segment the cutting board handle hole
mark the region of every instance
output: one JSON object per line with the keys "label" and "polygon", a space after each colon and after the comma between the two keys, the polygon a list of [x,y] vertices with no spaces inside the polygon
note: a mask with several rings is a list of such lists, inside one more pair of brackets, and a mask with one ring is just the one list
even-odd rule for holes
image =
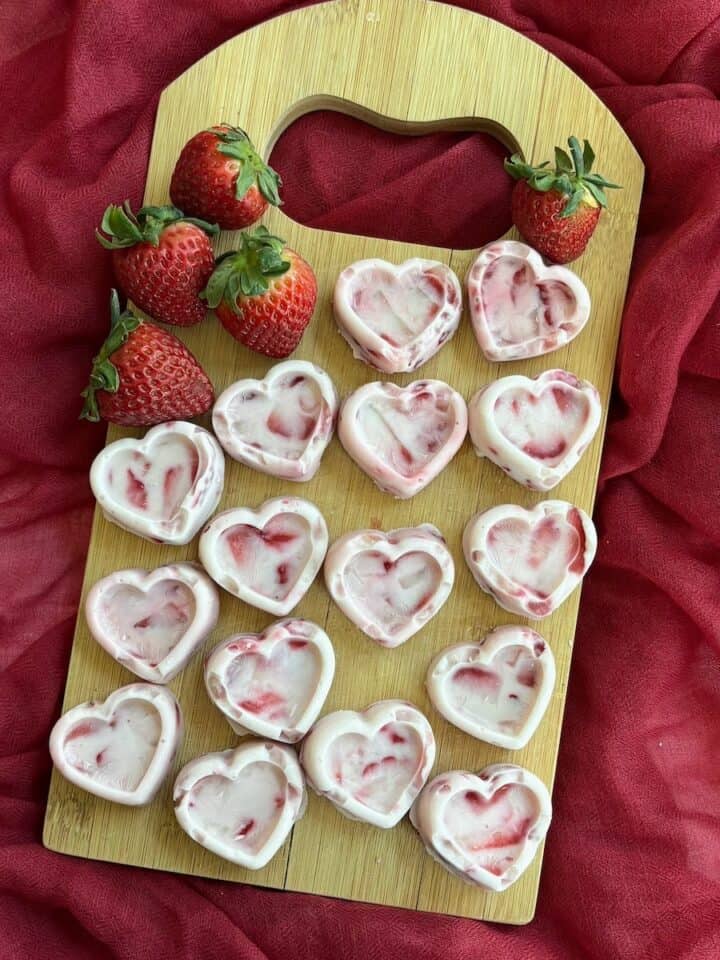
{"label": "cutting board handle hole", "polygon": [[512,182],[503,169],[502,160],[512,152],[523,152],[511,133],[496,123],[469,117],[418,123],[381,116],[355,104],[328,97],[313,97],[296,103],[273,129],[265,153],[283,178],[283,213],[297,222],[313,228],[455,249],[473,249],[499,238],[511,228],[510,201]]}

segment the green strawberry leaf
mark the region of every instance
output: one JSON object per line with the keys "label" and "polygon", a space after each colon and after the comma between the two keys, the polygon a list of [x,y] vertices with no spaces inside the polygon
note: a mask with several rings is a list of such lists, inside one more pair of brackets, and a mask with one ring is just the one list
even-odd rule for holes
{"label": "green strawberry leaf", "polygon": [[161,206],[146,205],[141,208],[136,215],[132,210],[130,203],[127,199],[121,207],[112,204],[106,208],[101,223],[100,229],[95,231],[96,237],[104,248],[113,250],[125,248],[144,242],[157,246],[163,230],[171,224],[182,222],[191,223],[201,228],[209,235],[216,235],[219,229],[216,224],[211,224],[197,218],[186,218],[181,210],[171,205]]}
{"label": "green strawberry leaf", "polygon": [[200,295],[213,310],[223,302],[237,313],[240,309],[238,303],[240,297],[261,296],[268,290],[272,279],[287,272],[291,265],[283,256],[285,244],[283,240],[269,233],[266,227],[260,226],[252,232],[241,232],[241,242],[238,250],[229,252],[219,259],[205,289]]}
{"label": "green strawberry leaf", "polygon": [[577,177],[582,178],[584,174],[584,165],[583,152],[577,137],[571,136],[568,140],[568,144],[572,158]]}
{"label": "green strawberry leaf", "polygon": [[128,339],[131,334],[143,322],[128,310],[121,312],[117,291],[114,288],[111,292],[110,304],[111,324],[109,334],[96,357],[94,358],[88,385],[81,393],[85,401],[79,418],[96,422],[101,418],[97,401],[97,392],[101,390],[112,393],[116,393],[120,386],[120,378],[118,372],[111,359],[113,355]]}
{"label": "green strawberry leaf", "polygon": [[583,162],[586,177],[590,172],[595,159],[595,155],[593,150],[588,141],[584,139],[583,156]]}
{"label": "green strawberry leaf", "polygon": [[247,134],[239,128],[230,128],[226,131],[214,131],[219,141],[217,148],[219,152],[238,161],[239,169],[235,185],[235,195],[237,200],[242,200],[251,186],[255,185],[268,202],[276,206],[281,204],[278,190],[282,179],[270,166],[265,163],[255,149]]}
{"label": "green strawberry leaf", "polygon": [[575,190],[560,214],[560,218],[567,218],[573,215],[577,210],[583,198],[584,190],[581,188]]}
{"label": "green strawberry leaf", "polygon": [[601,187],[586,179],[585,182],[585,187],[599,204],[603,207],[607,207],[607,197]]}
{"label": "green strawberry leaf", "polygon": [[565,151],[558,147],[555,147],[555,162],[557,171],[561,173],[571,173],[573,169],[572,161],[569,155]]}

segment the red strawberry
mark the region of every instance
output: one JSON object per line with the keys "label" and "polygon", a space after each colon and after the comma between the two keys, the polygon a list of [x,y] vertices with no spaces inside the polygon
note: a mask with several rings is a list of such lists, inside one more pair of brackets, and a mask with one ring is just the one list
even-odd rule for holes
{"label": "red strawberry", "polygon": [[281,203],[278,191],[281,181],[279,175],[260,158],[246,132],[225,123],[197,133],[184,147],[178,159],[171,179],[170,192],[172,202],[190,214],[217,223],[224,230],[239,230],[251,225],[263,215],[269,203],[276,206]]}
{"label": "red strawberry", "polygon": [[117,291],[111,293],[111,328],[107,339],[94,359],[89,384],[81,394],[85,399],[81,417],[92,421],[105,420],[126,426],[145,426],[171,420],[189,419],[206,412],[215,401],[212,384],[192,353],[174,335],[151,323],[142,320],[127,310],[121,313]]}
{"label": "red strawberry", "polygon": [[517,181],[512,194],[512,219],[523,238],[549,260],[564,263],[575,259],[582,254],[597,224],[602,208],[607,206],[606,188],[620,188],[591,170],[596,155],[586,139],[582,149],[576,137],[570,137],[568,141],[570,155],[559,147],[555,148],[556,168],[549,168],[549,161],[534,167],[525,163],[517,153],[505,162],[505,170]]}
{"label": "red strawberry", "polygon": [[187,217],[174,206],[145,206],[135,216],[127,200],[122,207],[111,205],[105,210],[100,231],[96,231],[97,238],[104,247],[113,251],[113,261],[117,282],[124,294],[153,319],[178,326],[190,326],[198,323],[205,317],[206,309],[199,296],[214,268],[214,256],[209,236],[219,232],[216,225]]}
{"label": "red strawberry", "polygon": [[284,245],[284,241],[270,234],[262,225],[252,233],[242,232],[240,250],[229,252],[220,258],[203,295],[227,331],[248,348],[271,357],[287,357],[297,346],[312,316],[317,298],[317,283],[312,269],[301,256]]}

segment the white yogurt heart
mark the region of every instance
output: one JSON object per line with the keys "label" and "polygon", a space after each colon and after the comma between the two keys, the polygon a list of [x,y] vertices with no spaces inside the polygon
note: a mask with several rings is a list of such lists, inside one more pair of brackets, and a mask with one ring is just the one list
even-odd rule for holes
{"label": "white yogurt heart", "polygon": [[468,413],[463,397],[442,381],[426,380],[413,382],[404,388],[390,383],[368,383],[351,394],[342,405],[338,425],[338,436],[349,455],[376,483],[380,489],[401,498],[409,498],[427,486],[447,465],[461,446],[467,431]]}
{"label": "white yogurt heart", "polygon": [[168,774],[183,736],[183,724],[179,703],[167,687],[138,683],[123,687],[110,694],[104,702],[92,701],[78,705],[62,715],[53,728],[50,738],[50,751],[55,768],[69,781],[94,795],[122,804],[136,806],[149,803]]}
{"label": "white yogurt heart", "polygon": [[306,806],[305,781],[293,749],[274,743],[248,739],[235,749],[202,756],[188,763],[179,773],[174,786],[175,815],[181,827],[193,840],[222,858],[252,870],[263,868],[284,844],[295,822],[302,817]]}
{"label": "white yogurt heart", "polygon": [[461,771],[452,771],[438,775],[424,788],[412,807],[410,819],[431,856],[447,870],[462,880],[496,892],[505,890],[518,879],[531,863],[551,823],[552,807],[549,792],[540,779],[524,768],[508,764],[496,764],[487,767],[478,774]]}
{"label": "white yogurt heart", "polygon": [[398,700],[388,700],[375,703],[362,712],[340,711],[326,715],[316,724],[303,742],[301,753],[301,761],[310,785],[317,793],[330,800],[343,815],[384,828],[394,827],[406,813],[427,779],[435,758],[435,742],[432,730],[425,716],[414,705]]}
{"label": "white yogurt heart", "polygon": [[432,525],[424,524],[417,527],[384,532],[377,530],[364,530],[348,533],[334,542],[328,551],[324,569],[326,585],[332,597],[343,612],[359,629],[382,646],[395,647],[405,642],[425,625],[439,610],[448,598],[454,582],[454,564],[441,533]]}
{"label": "white yogurt heart", "polygon": [[538,356],[555,350],[570,342],[583,328],[589,317],[591,304],[588,290],[578,276],[568,268],[558,265],[546,266],[539,253],[525,244],[514,241],[498,241],[483,248],[469,270],[467,284],[471,322],[480,347],[488,360],[503,361]]}
{"label": "white yogurt heart", "polygon": [[428,671],[426,685],[432,704],[449,722],[476,738],[507,749],[520,749],[528,743],[547,709],[555,682],[555,664],[552,652],[544,639],[529,627],[516,625],[496,627],[479,642],[455,645],[444,650],[434,659]]}
{"label": "white yogurt heart", "polygon": [[205,683],[210,698],[226,717],[232,728],[239,733],[248,733],[290,743],[297,742],[306,734],[321,710],[331,686],[335,668],[334,650],[327,634],[317,625],[306,620],[289,619],[273,623],[260,634],[243,634],[230,637],[212,651],[205,665]]}
{"label": "white yogurt heart", "polygon": [[88,593],[85,605],[86,617],[92,636],[115,660],[144,680],[157,683],[167,683],[182,670],[215,627],[220,609],[217,588],[197,564],[178,563],[159,567],[151,571],[135,569],[117,571],[97,582]]}
{"label": "white yogurt heart", "polygon": [[499,605],[510,612],[536,619],[549,616],[579,584],[593,560],[597,545],[597,537],[591,518],[578,507],[564,501],[546,500],[529,511],[517,505],[505,504],[475,515],[464,529],[463,548],[466,561],[477,583],[493,596]]}
{"label": "white yogurt heart", "polygon": [[383,372],[394,373],[414,371],[434,355],[454,334],[459,324],[462,308],[462,293],[459,281],[452,270],[440,262],[415,258],[396,266],[379,258],[357,261],[346,268],[339,276],[334,291],[334,311],[340,332],[350,345],[355,357]]}
{"label": "white yogurt heart", "polygon": [[224,456],[218,442],[208,431],[191,423],[176,421],[156,425],[140,440],[129,438],[119,440],[107,445],[96,457],[90,470],[90,484],[98,503],[109,520],[130,531],[148,539],[175,545],[188,544],[218,506],[224,483]]}
{"label": "white yogurt heart", "polygon": [[272,367],[263,380],[246,379],[238,381],[226,389],[216,401],[213,411],[213,428],[222,446],[231,457],[259,471],[292,481],[307,481],[315,475],[324,452],[331,438],[339,404],[335,387],[326,372],[307,361],[289,360]]}
{"label": "white yogurt heart", "polygon": [[199,552],[202,564],[213,579],[223,588],[247,603],[278,616],[285,616],[298,604],[311,585],[321,566],[327,549],[328,533],[324,518],[315,505],[300,498],[283,497],[268,500],[257,509],[237,508],[220,513],[207,526],[200,537]]}
{"label": "white yogurt heart", "polygon": [[592,384],[562,370],[549,370],[532,379],[519,375],[502,378],[479,390],[469,403],[469,424],[471,440],[478,456],[490,459],[516,481],[532,489],[546,491],[557,485],[578,462],[599,427],[602,411],[599,394]]}

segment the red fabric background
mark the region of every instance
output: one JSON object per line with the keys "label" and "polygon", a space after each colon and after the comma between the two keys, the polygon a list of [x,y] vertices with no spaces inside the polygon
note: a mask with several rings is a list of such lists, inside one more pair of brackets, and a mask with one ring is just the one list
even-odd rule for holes
{"label": "red fabric background", "polygon": [[[616,394],[596,515],[601,541],[599,556],[585,586],[555,794],[556,817],[547,850],[537,919],[520,930],[185,878],[60,857],[43,850],[40,840],[50,765],[45,741],[60,706],[92,510],[86,472],[104,431],[77,421],[78,392],[107,321],[108,261],[91,234],[107,201],[141,197],[157,95],[183,69],[235,33],[294,5],[275,0],[225,0],[97,3],[92,0],[4,0],[0,9],[0,81],[5,107],[0,138],[2,339],[0,345],[2,396],[0,518],[0,960],[137,958],[343,960],[526,958],[716,960],[720,955],[720,577],[718,568],[720,463],[720,169],[720,5],[696,0],[579,4],[574,0],[465,0],[463,5],[500,19],[563,57],[615,111],[647,163],[647,180],[619,355]],[[315,116],[298,123],[276,148],[275,163],[287,175],[287,211],[313,225],[444,243],[475,244],[494,236],[508,223],[508,185],[497,169],[498,147],[476,135],[398,141],[336,118]]]}

